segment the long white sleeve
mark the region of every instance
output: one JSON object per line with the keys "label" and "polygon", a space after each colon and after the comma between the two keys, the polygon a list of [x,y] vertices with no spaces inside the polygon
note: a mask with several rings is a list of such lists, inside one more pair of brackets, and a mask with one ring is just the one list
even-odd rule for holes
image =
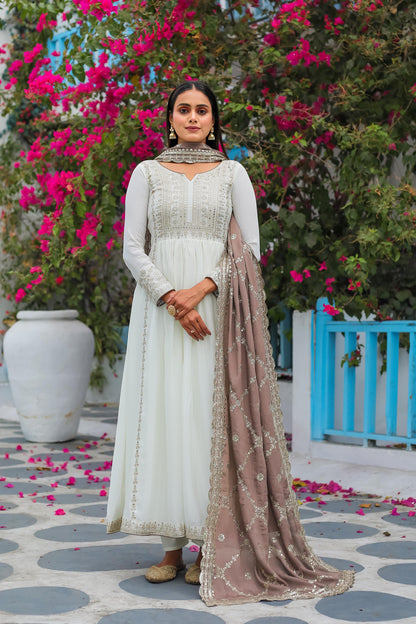
{"label": "long white sleeve", "polygon": [[[236,162],[232,188],[232,209],[235,217],[240,228],[243,240],[250,246],[257,260],[260,260],[260,243],[258,219],[256,199],[253,187],[249,177],[245,169],[240,163]],[[219,281],[219,268],[218,266],[205,276],[211,278],[218,287]]]}
{"label": "long white sleeve", "polygon": [[126,196],[126,204],[123,251],[123,259],[135,279],[148,293],[152,301],[157,304],[162,296],[174,288],[161,272],[153,263],[144,250],[147,225],[147,216],[149,193],[149,186],[139,164],[134,171],[130,180]]}
{"label": "long white sleeve", "polygon": [[260,261],[260,240],[257,207],[255,193],[250,179],[244,167],[239,162],[237,164],[232,190],[232,199],[233,213],[237,221],[240,228],[243,240],[250,246],[257,260]]}

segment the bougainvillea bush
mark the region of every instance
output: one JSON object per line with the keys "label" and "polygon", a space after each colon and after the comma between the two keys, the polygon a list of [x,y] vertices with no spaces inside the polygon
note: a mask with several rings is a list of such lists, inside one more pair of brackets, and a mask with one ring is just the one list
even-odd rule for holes
{"label": "bougainvillea bush", "polygon": [[[203,79],[215,90],[221,106],[226,146],[240,147],[257,192],[261,226],[264,275],[271,315],[278,318],[280,302],[300,311],[314,306],[318,297],[329,297],[328,313],[376,314],[379,318],[413,315],[416,307],[415,241],[416,237],[415,187],[412,175],[416,129],[416,55],[415,38],[416,2],[301,0],[282,2],[190,0],[140,1],[82,0],[60,1],[5,0],[15,35],[12,45],[0,50],[5,69],[0,92],[3,114],[8,116],[9,131],[1,149],[0,188],[3,257],[1,287],[16,308],[74,306],[96,335],[97,355],[113,357],[118,339],[113,326],[126,324],[133,285],[121,263],[124,195],[135,164],[160,152],[164,141],[164,109],[169,91],[181,80]],[[70,34],[60,49],[56,34],[65,31]]]}

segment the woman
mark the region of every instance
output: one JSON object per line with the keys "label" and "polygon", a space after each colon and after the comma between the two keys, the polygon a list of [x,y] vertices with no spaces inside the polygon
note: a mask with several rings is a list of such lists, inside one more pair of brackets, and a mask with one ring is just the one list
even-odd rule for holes
{"label": "woman", "polygon": [[[124,259],[137,282],[132,308],[108,506],[108,531],[161,536],[165,554],[163,560],[149,569],[145,577],[151,582],[169,581],[183,568],[182,549],[189,539],[203,546],[194,565],[185,573],[186,582],[201,583],[201,596],[208,605],[338,594],[352,584],[352,573],[339,572],[321,562],[310,550],[300,526],[296,498],[293,494],[267,326],[261,278],[255,258],[259,259],[259,234],[254,190],[244,168],[218,151],[220,136],[218,108],[213,92],[201,82],[185,82],[172,91],[167,108],[170,147],[153,161],[145,161],[134,170],[127,193],[124,250]],[[150,254],[145,252],[147,231],[150,235]]]}

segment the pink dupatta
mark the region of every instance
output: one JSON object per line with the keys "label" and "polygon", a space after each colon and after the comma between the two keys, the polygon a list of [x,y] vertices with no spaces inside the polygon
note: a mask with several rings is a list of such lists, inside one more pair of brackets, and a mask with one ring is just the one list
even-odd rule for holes
{"label": "pink dupatta", "polygon": [[262,279],[259,267],[248,245],[243,242],[236,219],[232,216],[228,239],[228,250],[223,259],[219,286],[218,313],[219,340],[217,344],[214,398],[210,493],[201,575],[200,595],[207,605],[234,604],[267,600],[281,600],[330,596],[344,592],[353,584],[353,571],[339,571],[321,561],[308,544],[299,518],[298,503],[292,488],[289,459],[284,435],[276,375],[270,342]]}

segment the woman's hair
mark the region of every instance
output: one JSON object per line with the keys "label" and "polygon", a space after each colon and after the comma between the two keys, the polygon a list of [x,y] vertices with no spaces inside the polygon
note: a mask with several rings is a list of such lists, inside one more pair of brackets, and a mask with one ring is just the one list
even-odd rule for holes
{"label": "woman's hair", "polygon": [[206,137],[206,144],[218,150],[220,145],[225,156],[228,158],[222,139],[219,118],[219,111],[217,102],[214,94],[208,85],[200,81],[186,81],[177,86],[170,95],[167,106],[166,113],[166,124],[168,147],[172,147],[178,144],[178,138],[170,139],[169,136],[171,122],[170,121],[170,116],[173,112],[175,103],[179,95],[189,90],[195,89],[203,93],[208,99],[210,103],[214,120],[214,129],[215,140],[210,140]]}

